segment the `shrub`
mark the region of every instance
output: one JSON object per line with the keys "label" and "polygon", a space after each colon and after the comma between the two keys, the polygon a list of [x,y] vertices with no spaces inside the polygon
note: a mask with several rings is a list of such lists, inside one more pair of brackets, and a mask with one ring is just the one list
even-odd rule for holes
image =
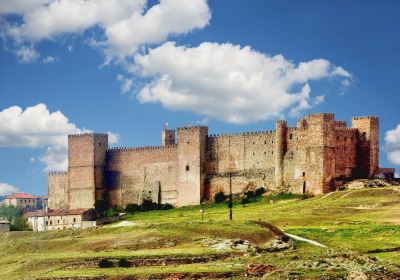
{"label": "shrub", "polygon": [[159,204],[157,203],[152,202],[152,200],[149,200],[145,199],[141,205],[140,208],[141,211],[150,211],[159,209]]}
{"label": "shrub", "polygon": [[166,210],[173,209],[174,208],[172,204],[166,203],[165,205],[164,203],[161,207],[161,210]]}
{"label": "shrub", "polygon": [[23,217],[14,217],[11,225],[10,226],[10,230],[13,231],[27,231],[31,230],[29,225],[27,219]]}
{"label": "shrub", "polygon": [[217,203],[221,203],[225,201],[227,198],[227,197],[223,192],[220,192],[216,193],[214,197],[214,201]]}
{"label": "shrub", "polygon": [[251,201],[246,197],[245,197],[243,198],[242,198],[240,202],[242,205],[247,204]]}
{"label": "shrub", "polygon": [[260,187],[256,189],[255,192],[255,196],[260,196],[266,192],[265,188],[261,187]]}
{"label": "shrub", "polygon": [[312,198],[315,196],[311,193],[305,193],[302,195],[302,199],[305,199]]}
{"label": "shrub", "polygon": [[102,218],[104,217],[109,206],[109,202],[107,198],[103,198],[99,199],[96,199],[95,202],[95,210],[98,218]]}
{"label": "shrub", "polygon": [[248,191],[244,193],[246,198],[250,200],[251,200],[255,197],[255,193],[252,191]]}
{"label": "shrub", "polygon": [[121,267],[130,267],[130,263],[126,258],[122,258],[118,260],[118,266]]}
{"label": "shrub", "polygon": [[112,263],[107,259],[101,259],[98,264],[99,267],[102,268],[108,268],[112,267]]}
{"label": "shrub", "polygon": [[119,215],[119,214],[118,210],[114,208],[111,208],[107,210],[106,213],[106,217],[114,217]]}
{"label": "shrub", "polygon": [[140,211],[140,206],[136,204],[129,204],[125,207],[125,211],[129,213],[132,213]]}

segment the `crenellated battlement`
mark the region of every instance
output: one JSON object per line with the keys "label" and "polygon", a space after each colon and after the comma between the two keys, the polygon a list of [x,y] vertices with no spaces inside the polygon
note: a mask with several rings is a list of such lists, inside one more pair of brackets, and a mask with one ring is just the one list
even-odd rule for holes
{"label": "crenellated battlement", "polygon": [[201,126],[195,125],[197,126],[187,125],[189,126],[182,127],[178,127],[177,129],[178,131],[183,130],[192,130],[203,129],[208,130],[208,126]]}
{"label": "crenellated battlement", "polygon": [[179,146],[176,144],[172,145],[160,146],[153,146],[135,147],[113,147],[107,150],[107,152],[111,152],[126,151],[139,151],[156,150],[160,150],[177,148]]}
{"label": "crenellated battlement", "polygon": [[66,176],[68,175],[67,172],[50,172],[49,171],[48,176]]}
{"label": "crenellated battlement", "polygon": [[290,132],[305,131],[306,129],[302,127],[287,127],[287,131]]}
{"label": "crenellated battlement", "polygon": [[362,116],[360,117],[353,117],[352,120],[376,120],[376,121],[380,119],[376,116]]}
{"label": "crenellated battlement", "polygon": [[211,134],[207,137],[211,138],[226,137],[238,137],[254,135],[271,135],[271,136],[276,132],[271,130],[272,131],[261,131],[249,132],[231,133],[213,134]]}
{"label": "crenellated battlement", "polygon": [[70,134],[69,133],[68,138],[75,138],[87,136],[108,136],[108,134],[104,133],[81,133],[79,134]]}
{"label": "crenellated battlement", "polygon": [[336,116],[332,113],[311,113],[306,115],[306,118],[320,118],[322,117],[326,119],[332,119],[332,121],[335,117]]}
{"label": "crenellated battlement", "polygon": [[334,121],[334,127],[336,128],[340,128],[347,127],[347,122],[345,121]]}

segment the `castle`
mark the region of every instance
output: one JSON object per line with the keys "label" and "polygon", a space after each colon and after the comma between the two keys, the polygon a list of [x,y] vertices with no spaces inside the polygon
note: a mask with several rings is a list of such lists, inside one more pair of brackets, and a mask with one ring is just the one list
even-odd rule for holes
{"label": "castle", "polygon": [[107,195],[111,204],[124,206],[131,203],[140,204],[145,198],[160,203],[168,203],[179,206],[200,204],[203,200],[211,199],[216,192],[229,190],[229,178],[231,178],[233,192],[237,193],[250,188],[261,187],[268,189],[278,189],[294,193],[305,193],[320,194],[335,190],[335,178],[373,178],[380,172],[379,163],[379,121],[377,117],[353,117],[351,129],[347,127],[346,122],[335,120],[333,113],[308,114],[304,119],[300,119],[295,127],[288,127],[286,121],[280,120],[276,122],[276,131],[249,132],[233,134],[209,135],[207,126],[190,126],[178,128],[177,130],[164,128],[162,132],[162,145],[155,147],[125,148],[108,148],[108,134],[89,133],[68,136],[68,172],[50,173],[48,179],[49,209],[66,209],[93,208],[96,199]]}

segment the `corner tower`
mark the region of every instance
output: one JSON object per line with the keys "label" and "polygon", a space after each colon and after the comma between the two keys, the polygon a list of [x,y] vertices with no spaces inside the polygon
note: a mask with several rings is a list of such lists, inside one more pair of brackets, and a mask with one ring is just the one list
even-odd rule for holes
{"label": "corner tower", "polygon": [[108,134],[86,133],[88,134],[70,135],[68,137],[68,203],[69,209],[86,208],[93,208],[96,197],[101,197],[103,190],[104,192],[103,182],[105,159],[106,152],[108,148]]}
{"label": "corner tower", "polygon": [[352,127],[357,128],[359,133],[358,138],[357,161],[359,168],[359,176],[363,178],[373,178],[379,171],[379,121],[378,117],[369,116],[367,117],[356,117],[352,118]]}
{"label": "corner tower", "polygon": [[178,128],[178,191],[177,204],[178,206],[189,205],[195,205],[200,204],[204,193],[205,167],[206,143],[208,135],[208,127],[204,126],[186,126],[188,127]]}

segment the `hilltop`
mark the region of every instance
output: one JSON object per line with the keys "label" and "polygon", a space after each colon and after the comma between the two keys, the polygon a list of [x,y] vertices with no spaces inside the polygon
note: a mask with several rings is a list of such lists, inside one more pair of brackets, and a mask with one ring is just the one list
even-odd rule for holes
{"label": "hilltop", "polygon": [[[229,223],[227,204],[209,204],[204,206],[186,207],[163,211],[144,212],[128,216],[126,220],[100,228],[74,231],[70,230],[55,232],[13,232],[3,235],[0,242],[0,279],[7,279],[86,279],[120,279],[195,278],[257,277],[262,275],[267,279],[369,279],[399,279],[400,272],[400,187],[370,188],[335,192],[306,199],[295,195],[280,195],[262,198],[245,206],[234,204],[233,221]],[[279,230],[264,222],[268,221],[286,233],[315,241],[327,247],[318,246],[298,240],[285,240]],[[200,209],[204,209],[204,219],[202,222]],[[99,268],[99,264],[112,268]]]}

